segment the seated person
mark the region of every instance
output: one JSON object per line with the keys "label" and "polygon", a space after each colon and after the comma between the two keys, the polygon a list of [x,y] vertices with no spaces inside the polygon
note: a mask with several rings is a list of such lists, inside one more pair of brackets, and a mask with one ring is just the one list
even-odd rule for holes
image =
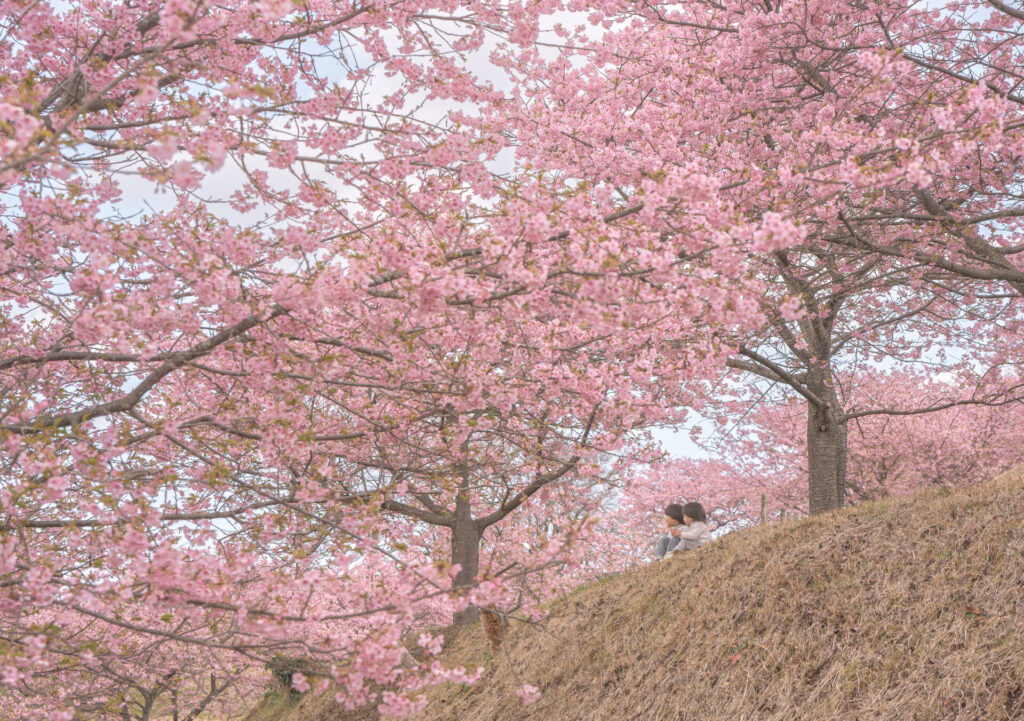
{"label": "seated person", "polygon": [[659,559],[664,558],[666,554],[674,550],[681,543],[680,538],[672,535],[674,529],[676,529],[684,525],[684,520],[683,507],[679,504],[672,503],[666,506],[664,510],[664,525],[670,535],[664,535],[659,538],[656,544],[655,557]]}
{"label": "seated person", "polygon": [[683,525],[670,529],[669,533],[680,541],[671,551],[677,552],[683,550],[692,550],[712,540],[705,510],[699,502],[689,502],[682,507]]}

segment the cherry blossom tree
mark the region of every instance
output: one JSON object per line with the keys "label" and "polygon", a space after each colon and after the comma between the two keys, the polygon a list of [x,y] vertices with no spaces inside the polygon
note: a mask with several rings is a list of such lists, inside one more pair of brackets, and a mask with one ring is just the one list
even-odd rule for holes
{"label": "cherry blossom tree", "polygon": [[[807,438],[804,431],[806,400],[788,387],[785,397],[724,413],[713,429],[700,436],[708,455],[701,457],[666,459],[631,477],[613,503],[604,506],[597,530],[599,540],[591,553],[602,555],[608,570],[648,562],[655,538],[661,533],[662,510],[667,503],[697,500],[707,507],[713,525],[725,532],[756,524],[803,516],[809,512],[806,490]],[[990,403],[956,404],[963,391],[957,379],[937,380],[919,369],[912,371],[860,372],[858,383],[841,384],[852,391],[843,400],[851,415],[848,442],[847,499],[851,504],[935,488],[951,488],[983,482],[1024,461],[1020,431],[1024,406],[1018,401],[1000,405]],[[877,413],[855,416],[860,408],[877,408],[883,404],[894,409],[928,407],[938,409],[927,412]],[[1012,380],[1002,379],[992,382],[992,389],[1003,389]]]}
{"label": "cherry blossom tree", "polygon": [[[893,408],[927,406],[941,409],[925,413],[879,413],[857,416],[850,420],[848,475],[848,497],[852,502],[906,493],[932,486],[952,487],[985,481],[1021,461],[1018,417],[1024,410],[1019,401],[1000,406],[987,403],[949,405],[961,392],[958,382],[933,380],[919,373],[864,373],[846,403],[851,409],[876,407],[881,400]],[[791,402],[760,406],[715,446],[722,454],[720,459],[734,470],[735,484],[749,487],[746,507],[741,517],[749,521],[759,521],[758,494],[766,493],[772,519],[781,511],[802,514],[808,512],[800,490],[804,469],[803,448],[806,441],[799,432],[799,405],[791,395]]]}
{"label": "cherry blossom tree", "polygon": [[[832,240],[880,256],[907,258],[976,282],[980,289],[994,285],[1019,297],[1021,292],[1019,178],[1021,140],[1020,111],[1024,98],[1018,93],[1021,10],[1009,4],[991,0],[980,6],[954,1],[944,6],[938,17],[921,14],[904,32],[893,32],[885,22],[877,21],[885,39],[878,51],[885,73],[892,67],[911,65],[921,79],[936,89],[922,98],[922,108],[930,112],[936,126],[924,142],[935,136],[956,137],[963,128],[985,136],[984,152],[972,152],[971,143],[960,140],[954,157],[898,203],[881,200],[851,220],[851,226]],[[878,234],[856,230],[861,223],[867,228],[898,226],[899,233]]]}
{"label": "cherry blossom tree", "polygon": [[[501,100],[464,62],[491,35],[511,44],[531,42],[540,8],[424,3],[226,6],[179,2],[124,6],[9,2],[5,8],[2,82],[3,303],[1,435],[5,450],[0,509],[4,685],[26,703],[28,717],[45,708],[64,720],[80,712],[149,713],[151,699],[186,693],[166,662],[192,648],[220,653],[225,670],[287,651],[309,656],[353,704],[369,701],[371,681],[414,693],[420,682],[462,674],[431,664],[421,676],[398,668],[413,608],[452,591],[449,570],[428,557],[405,554],[381,527],[388,513],[450,527],[457,588],[475,583],[479,538],[555,481],[585,471],[589,454],[614,450],[633,429],[664,421],[681,402],[672,379],[712,368],[720,348],[697,325],[746,326],[757,312],[727,298],[736,278],[690,273],[687,251],[662,242],[666,199],[692,181],[677,174],[649,183],[645,205],[623,207],[610,198],[529,178],[502,179],[489,168],[506,142],[499,131],[474,121],[466,106]],[[378,556],[395,563],[387,595],[357,571]],[[388,690],[386,711],[409,714],[417,702]],[[369,632],[350,640],[345,622],[375,616]],[[746,232],[747,221],[721,216],[721,231]],[[135,660],[136,677],[111,662],[120,656]],[[487,587],[458,603],[487,604]],[[707,191],[700,202],[713,213],[719,198]],[[160,653],[127,653],[162,641]],[[66,677],[60,660],[77,657]],[[122,690],[96,691],[116,679]],[[115,671],[90,663],[90,652]]]}
{"label": "cherry blossom tree", "polygon": [[[979,300],[968,283],[916,267],[905,267],[871,255],[815,252],[814,248],[794,248],[774,255],[770,262],[777,274],[771,286],[778,290],[765,296],[765,314],[770,324],[742,339],[738,354],[726,364],[746,374],[748,386],[743,393],[719,387],[720,402],[708,402],[703,411],[712,413],[716,407],[778,401],[775,384],[797,392],[807,405],[806,439],[809,507],[813,513],[841,506],[846,496],[847,438],[850,420],[869,414],[923,412],[933,408],[928,400],[909,394],[902,397],[909,405],[892,405],[892,397],[879,395],[873,408],[860,393],[861,374],[877,373],[879,368],[900,369],[902,373],[942,370],[963,378],[959,398],[944,398],[939,408],[958,403],[1004,403],[1021,398],[1021,389],[1015,383],[1001,389],[992,387],[993,373],[998,373],[988,339],[975,338],[974,327],[1003,323],[1019,313],[1019,307],[997,298]],[[859,408],[849,411],[846,406],[850,394],[857,396]]]}
{"label": "cherry blossom tree", "polygon": [[[1012,78],[980,84],[971,81],[996,59],[1008,67],[1017,37],[1004,17],[975,18],[962,3],[938,9],[885,0],[878,2],[757,3],[601,4],[580,28],[555,27],[563,49],[505,56],[506,65],[523,79],[518,107],[510,113],[521,154],[560,179],[614,190],[625,204],[643,202],[646,182],[676,171],[700,178],[734,215],[757,220],[750,235],[716,232],[693,202],[697,192],[676,195],[665,241],[686,244],[692,264],[762,279],[775,333],[728,339],[739,351],[732,364],[798,390],[808,402],[809,499],[815,513],[842,503],[844,416],[835,398],[833,356],[843,346],[864,345],[886,325],[913,320],[912,310],[969,308],[1009,271],[967,275],[980,283],[970,290],[948,261],[931,260],[942,243],[956,249],[966,241],[937,239],[986,223],[991,241],[1006,250],[987,254],[1005,265],[1015,253],[1011,239],[1016,216],[1010,198],[1020,159],[1016,108],[1005,98]],[[967,218],[961,225],[942,208],[955,208]],[[949,319],[941,339],[959,323],[981,320]],[[1019,317],[1019,303],[1007,303],[1011,319]],[[920,354],[920,338],[906,351]],[[732,302],[752,301],[736,292]],[[1006,311],[986,316],[1006,319]]]}
{"label": "cherry blossom tree", "polygon": [[[281,653],[303,655],[354,704],[372,701],[371,683],[392,686],[380,697],[389,714],[413,713],[422,683],[464,675],[434,663],[401,668],[409,629],[426,608],[463,619],[528,585],[531,571],[549,579],[563,540],[593,532],[580,511],[601,505],[606,458],[629,450],[649,427],[676,423],[694,403],[693,389],[735,353],[804,393],[829,462],[809,471],[813,512],[841,502],[841,438],[870,410],[836,402],[836,346],[876,340],[837,318],[843,304],[874,303],[856,322],[876,333],[899,320],[897,301],[919,311],[944,282],[941,318],[970,323],[947,309],[985,308],[984,333],[1019,329],[1014,200],[1019,149],[1012,8],[978,19],[959,3],[937,12],[898,1],[671,5],[441,2],[212,4],[183,0],[126,5],[6,1],[0,47],[0,278],[0,439],[5,449],[0,490],[0,659],[4,684],[32,714],[99,713],[104,695],[143,714],[148,698],[185,697],[188,673],[170,679],[167,659],[186,652],[218,654],[219,669],[240,669]],[[775,347],[804,364],[788,368],[765,355],[774,337],[754,332],[767,318],[780,336],[791,323],[807,337]],[[553,29],[563,46],[553,49],[541,27],[556,10],[589,11],[589,26]],[[508,78],[504,89],[473,72],[484,55]],[[984,85],[973,80],[990,65],[997,71]],[[743,503],[730,492],[721,508]]]}

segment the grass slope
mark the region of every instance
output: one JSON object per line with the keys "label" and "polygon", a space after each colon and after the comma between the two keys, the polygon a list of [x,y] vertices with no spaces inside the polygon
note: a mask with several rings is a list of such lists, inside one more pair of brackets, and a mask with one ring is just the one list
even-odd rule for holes
{"label": "grass slope", "polygon": [[[448,685],[428,691],[430,703],[420,721],[867,721],[1024,720],[1024,469],[1024,465],[986,484],[861,505],[832,514],[731,534],[701,549],[586,586],[553,605],[551,618],[537,626],[512,625],[502,649],[493,654],[477,626],[454,636],[443,656],[447,665],[487,666],[483,679],[472,687]],[[371,721],[378,717],[369,711],[343,713],[330,697],[270,695],[248,721]],[[525,682],[539,687],[543,694],[538,702],[524,707],[514,693]]]}
{"label": "grass slope", "polygon": [[[703,548],[581,590],[556,606],[554,617],[539,627],[512,627],[504,647],[491,660],[479,632],[462,635],[447,652],[447,663],[488,663],[485,677],[473,688],[436,688],[423,721],[646,721],[941,720],[1024,719],[1024,465],[984,485],[867,504],[824,516],[731,534]],[[541,688],[542,698],[525,707],[513,693],[524,682]]]}
{"label": "grass slope", "polygon": [[312,693],[297,695],[276,685],[272,690],[268,691],[260,703],[245,716],[245,721],[378,721],[379,715],[373,710],[346,711],[341,704],[335,703],[332,692],[319,695]]}

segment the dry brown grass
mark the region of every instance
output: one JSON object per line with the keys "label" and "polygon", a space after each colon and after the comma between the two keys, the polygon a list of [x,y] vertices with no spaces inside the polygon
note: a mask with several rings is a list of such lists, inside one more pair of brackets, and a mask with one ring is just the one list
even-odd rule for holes
{"label": "dry brown grass", "polygon": [[346,711],[342,705],[335,702],[333,692],[320,695],[307,693],[300,696],[293,694],[282,688],[275,688],[245,717],[245,721],[378,721],[379,715],[373,709],[360,709],[353,711]]}
{"label": "dry brown grass", "polygon": [[[423,721],[690,721],[746,721],[989,720],[1024,719],[1024,465],[984,485],[864,505],[825,516],[732,534],[699,550],[625,574],[570,596],[541,627],[513,626],[476,687],[435,689]],[[481,633],[465,634],[447,653],[448,663],[483,663],[490,654]],[[544,694],[537,703],[524,707],[513,692],[524,682],[538,686]]]}
{"label": "dry brown grass", "polygon": [[[420,721],[954,721],[1024,720],[1024,469],[1023,465],[987,484],[950,492],[941,489],[913,497],[860,505],[834,514],[731,534],[701,549],[585,587],[554,606],[552,617],[540,626],[510,625],[501,648],[493,651],[478,626],[458,635],[444,653],[446,664],[487,665],[485,676],[475,687],[445,686],[429,691],[430,705]],[[273,699],[255,712],[250,721],[368,721],[377,717],[367,712],[344,714],[331,700],[305,697],[278,707]],[[543,697],[525,707],[514,693],[525,682],[540,687]]]}

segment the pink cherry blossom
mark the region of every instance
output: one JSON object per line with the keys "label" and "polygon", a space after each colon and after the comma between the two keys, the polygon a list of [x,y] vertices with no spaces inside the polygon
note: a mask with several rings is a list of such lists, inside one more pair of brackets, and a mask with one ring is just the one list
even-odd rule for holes
{"label": "pink cherry blossom", "polygon": [[516,694],[525,706],[535,702],[540,699],[541,693],[537,687],[530,684],[524,684],[516,689]]}

